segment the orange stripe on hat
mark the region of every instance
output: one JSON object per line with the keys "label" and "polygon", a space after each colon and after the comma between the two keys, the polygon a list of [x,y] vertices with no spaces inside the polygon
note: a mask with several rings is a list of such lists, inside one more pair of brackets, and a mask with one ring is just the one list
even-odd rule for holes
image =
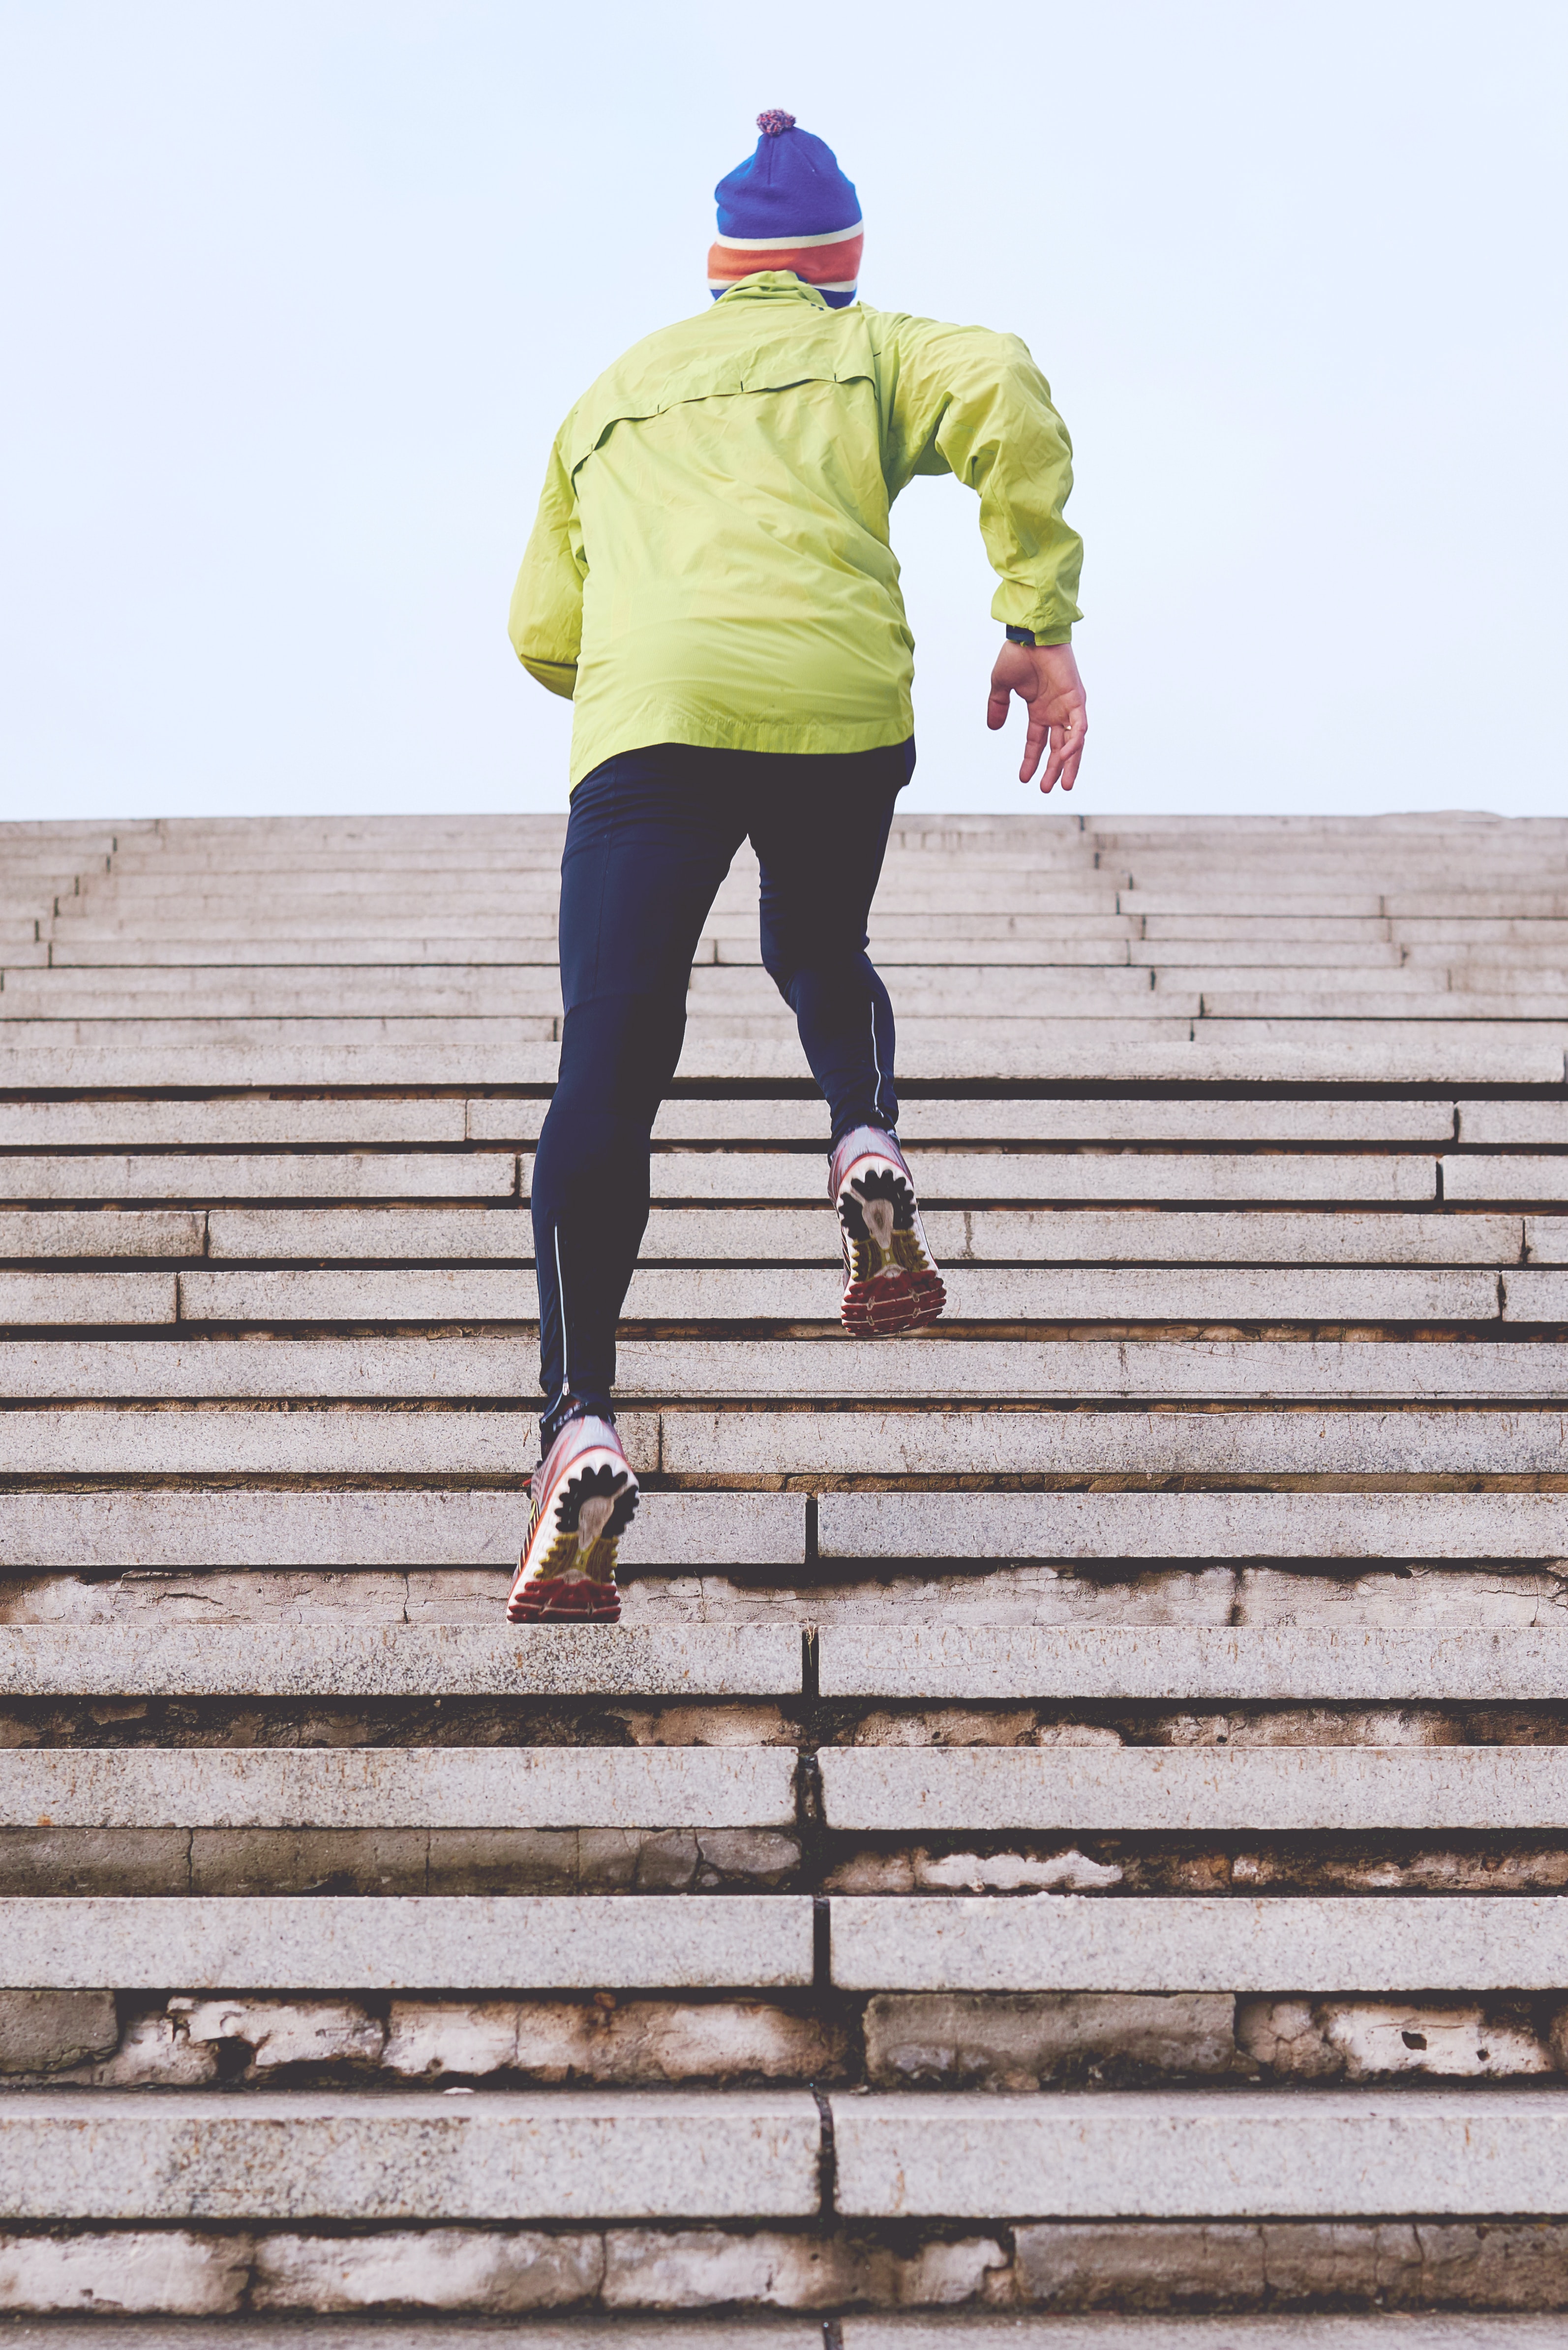
{"label": "orange stripe on hat", "polygon": [[841,286],[853,283],[858,276],[864,241],[863,231],[827,244],[815,242],[797,246],[772,244],[750,247],[731,244],[714,244],[707,257],[709,284],[732,282],[765,270],[791,271],[806,282]]}

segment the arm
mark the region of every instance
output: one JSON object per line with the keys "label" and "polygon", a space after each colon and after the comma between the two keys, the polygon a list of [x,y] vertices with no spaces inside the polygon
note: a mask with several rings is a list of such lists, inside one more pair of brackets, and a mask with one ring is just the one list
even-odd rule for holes
{"label": "arm", "polygon": [[1015,338],[902,317],[877,316],[875,321],[889,493],[893,496],[915,473],[953,473],[980,494],[981,535],[999,584],[991,610],[1022,641],[1006,643],[992,672],[988,724],[1002,726],[1014,691],[1029,705],[1030,722],[1020,780],[1032,779],[1049,736],[1052,750],[1040,788],[1075,783],[1086,730],[1084,693],[1070,645],[1083,546],[1063,514],[1072,483],[1070,440],[1026,347]]}
{"label": "arm", "polygon": [[584,579],[587,569],[574,490],[557,444],[553,450],[536,518],[516,581],[510,608],[509,634],[518,658],[529,673],[550,691],[569,699],[574,695],[581,639]]}

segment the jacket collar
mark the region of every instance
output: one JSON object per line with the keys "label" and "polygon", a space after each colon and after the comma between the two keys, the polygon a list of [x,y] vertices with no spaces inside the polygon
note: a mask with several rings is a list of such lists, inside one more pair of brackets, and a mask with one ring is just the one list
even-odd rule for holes
{"label": "jacket collar", "polygon": [[794,299],[825,312],[832,307],[816,289],[790,271],[769,270],[757,272],[737,281],[724,291],[713,305],[715,309],[742,301],[764,299]]}

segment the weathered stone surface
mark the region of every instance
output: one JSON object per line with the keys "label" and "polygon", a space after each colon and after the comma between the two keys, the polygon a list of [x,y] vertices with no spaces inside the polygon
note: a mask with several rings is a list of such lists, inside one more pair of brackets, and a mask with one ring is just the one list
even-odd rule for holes
{"label": "weathered stone surface", "polygon": [[1519,1748],[1402,1748],[1285,1747],[1089,1749],[823,1749],[819,1758],[828,1824],[836,1828],[879,1832],[1001,1832],[1020,1828],[1164,1832],[1349,1832],[1369,1827],[1550,1829],[1568,1825],[1568,1790],[1557,1749]]}
{"label": "weathered stone surface", "polygon": [[[1380,1477],[1563,1474],[1568,1471],[1568,1417],[1557,1411],[1458,1413],[1405,1409],[1334,1413],[1028,1410],[753,1412],[668,1410],[659,1415],[659,1460],[666,1474],[742,1477],[770,1474],[973,1476],[1040,1474],[1154,1479],[1190,1476]],[[374,1416],[389,1449],[407,1414]],[[289,1441],[289,1419],[273,1419],[273,1444],[279,1450]]]}
{"label": "weathered stone surface", "polygon": [[18,2220],[355,2218],[385,2220],[651,2218],[670,2210],[720,2218],[811,2216],[817,2209],[820,2123],[808,2093],[777,2089],[725,2093],[492,2092],[451,2101],[422,2095],[252,2091],[130,2098],[110,2091],[15,2091],[0,2142],[0,2205]]}
{"label": "weathered stone surface", "polygon": [[1355,1628],[1305,1624],[1224,1626],[1097,1626],[1094,1628],[914,1624],[901,1624],[896,1643],[874,1627],[832,1623],[818,1634],[819,1687],[824,1697],[975,1698],[1111,1697],[1160,1699],[1178,1690],[1190,1701],[1323,1697],[1337,1700],[1429,1699],[1451,1701],[1554,1700],[1568,1690],[1568,1626],[1512,1630]]}
{"label": "weathered stone surface", "polygon": [[94,2313],[157,2314],[185,2317],[226,2315],[241,2307],[250,2267],[251,2245],[243,2235],[202,2235],[183,2229],[78,2236],[0,2234],[0,2310],[10,2312],[90,2311]]}
{"label": "weathered stone surface", "polygon": [[520,2072],[541,2082],[673,2083],[695,2080],[834,2078],[842,2069],[846,2052],[844,2027],[823,2018],[796,2014],[756,2000],[691,2004],[640,2000],[618,2001],[607,1992],[593,2002],[533,2002],[470,2005],[393,2002],[383,2061],[387,2069],[410,2077],[483,2076],[498,2072]]}
{"label": "weathered stone surface", "polygon": [[1094,2222],[1052,2221],[1020,2227],[1015,2235],[1017,2269],[1022,2298],[1054,2309],[1136,2311],[1211,2306],[1260,2306],[1264,2299],[1266,2273],[1262,2228],[1254,2224],[1166,2225],[1135,2220]]}
{"label": "weathered stone surface", "polygon": [[1243,2002],[1236,2009],[1237,2044],[1258,2064],[1275,2078],[1366,2080],[1408,2074],[1453,2078],[1517,2077],[1560,2069],[1527,2012],[1412,2003]]}
{"label": "weathered stone surface", "polygon": [[[421,1154],[369,1152],[173,1156],[96,1154],[0,1158],[0,1198],[31,1201],[59,1200],[114,1201],[171,1198],[196,1201],[276,1197],[313,1199],[507,1198],[516,1193],[516,1160],[508,1153]],[[43,1320],[47,1316],[7,1314],[7,1320]]]}
{"label": "weathered stone surface", "polygon": [[489,1628],[399,1623],[365,1626],[333,1607],[329,1622],[315,1625],[161,1624],[146,1629],[118,1623],[111,1642],[95,1629],[9,1624],[0,1633],[0,1692],[7,1696],[78,1694],[453,1697],[493,1694],[626,1696],[791,1694],[801,1688],[800,1638],[791,1626],[552,1626],[546,1640],[494,1622]]}
{"label": "weathered stone surface", "polygon": [[[43,2074],[73,2067],[90,2058],[109,2055],[118,2043],[119,2030],[111,1990],[12,1989],[0,1991],[0,2074]],[[4,1953],[0,1951],[0,1971],[5,1970]]]}
{"label": "weathered stone surface", "polygon": [[171,1273],[84,1273],[0,1271],[0,1323],[12,1326],[61,1326],[77,1324],[154,1326],[174,1322],[178,1275]]}
{"label": "weathered stone surface", "polygon": [[[1425,1343],[1376,1339],[1340,1342],[1178,1339],[1100,1340],[948,1339],[893,1349],[878,1358],[878,1402],[914,1399],[993,1400],[1127,1399],[1193,1401],[1326,1400],[1365,1397],[1403,1405],[1428,1398],[1553,1403],[1560,1383],[1558,1353],[1550,1344]],[[169,1342],[73,1338],[0,1340],[0,1378],[16,1399],[182,1398],[477,1399],[526,1395],[537,1372],[534,1342],[518,1336],[211,1337],[197,1334]],[[766,1400],[866,1399],[856,1352],[827,1334],[808,1339],[628,1339],[618,1347],[620,1393],[652,1404],[713,1396]]]}
{"label": "weathered stone surface", "polygon": [[1307,1558],[1555,1558],[1568,1554],[1568,1495],[1535,1492],[829,1492],[819,1503],[819,1551],[823,1558],[1250,1558],[1280,1555]]}
{"label": "weathered stone surface", "polygon": [[101,1211],[52,1213],[0,1210],[0,1256],[12,1259],[88,1258],[147,1258],[200,1256],[205,1250],[205,1220],[201,1214]]}
{"label": "weathered stone surface", "polygon": [[[1210,2308],[1286,2310],[1325,2301],[1371,2309],[1560,2310],[1568,2303],[1568,2230],[1552,2222],[1334,2222],[1173,2223],[1116,2221],[1034,2223],[1016,2230],[1017,2269],[1023,2294],[1045,2309],[1136,2313]],[[1372,2350],[1388,2324],[1382,2316],[1358,2322],[1353,2318],[1261,2319],[1248,2335],[1290,2350]],[[1491,2342],[1545,2346],[1561,2319],[1511,2325],[1411,2316],[1397,2330],[1419,2350],[1465,2350]],[[1190,2338],[1204,2350],[1230,2350],[1226,2328],[1193,2323]],[[1057,2325],[1035,2338],[1087,2350]]]}
{"label": "weathered stone surface", "polygon": [[794,1824],[794,1754],[786,1750],[454,1748],[0,1750],[0,1825],[113,1827],[387,1827],[732,1826],[788,1827]]}
{"label": "weathered stone surface", "polygon": [[1180,1898],[1110,1902],[1053,1900],[1000,1904],[974,1899],[905,1902],[836,1898],[832,1904],[832,1978],[841,1988],[981,1991],[1228,1992],[1263,1990],[1314,1991],[1411,1989],[1551,1991],[1568,1979],[1568,1923],[1559,1901],[1455,1898],[1399,1904],[1355,1898],[1247,1900],[1232,1896],[1211,1899]]}
{"label": "weathered stone surface", "polygon": [[1038,1993],[1021,1995],[874,1996],[867,2004],[864,2025],[867,2077],[875,2086],[894,2087],[923,2084],[1023,2090],[1074,2077],[1131,2077],[1142,2074],[1213,2075],[1236,2068],[1232,2000],[1214,1994],[1128,1995]]}
{"label": "weathered stone surface", "polygon": [[144,1989],[177,1982],[193,1989],[275,1986],[300,1989],[525,1984],[566,1988],[803,1984],[812,1980],[810,1899],[789,1896],[746,1902],[695,1896],[679,1905],[602,1899],[460,1897],[371,1901],[342,1896],[335,1899],[0,1900],[0,1976],[26,1986]]}
{"label": "weathered stone surface", "polygon": [[1417,2187],[1421,2207],[1435,2215],[1552,2215],[1561,2211],[1568,2169],[1568,2092],[1476,2089],[1461,2095],[1323,2092],[1309,2099],[1285,2092],[1171,2092],[1154,2101],[1137,2092],[1061,2092],[1046,2099],[1000,2099],[969,2092],[834,2097],[839,2209],[850,2217],[1007,2216],[1116,2217],[1132,2209],[1150,2218],[1366,2217],[1386,2209],[1390,2166]]}
{"label": "weathered stone surface", "polygon": [[547,2234],[526,2230],[434,2228],[343,2238],[265,2234],[256,2244],[249,2305],[255,2309],[333,2312],[399,2307],[502,2313],[588,2303],[597,2293],[604,2272],[604,2242],[598,2234]]}
{"label": "weathered stone surface", "polygon": [[[0,1552],[16,1566],[402,1566],[472,1565],[514,1566],[527,1515],[521,1490],[359,1488],[306,1490],[214,1486],[205,1490],[117,1487],[71,1492],[21,1488],[0,1493]],[[805,1503],[798,1493],[646,1493],[635,1526],[639,1565],[797,1565],[805,1557]]]}
{"label": "weathered stone surface", "polygon": [[170,2000],[170,2012],[192,2045],[239,2043],[247,2048],[246,2076],[254,2077],[291,2065],[374,2066],[379,2063],[387,2033],[380,2021],[352,2002],[228,1999],[200,2001],[179,1997]]}

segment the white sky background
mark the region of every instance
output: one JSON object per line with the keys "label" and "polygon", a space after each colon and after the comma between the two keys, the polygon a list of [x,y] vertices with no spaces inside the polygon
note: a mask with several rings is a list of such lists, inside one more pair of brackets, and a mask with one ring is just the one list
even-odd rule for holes
{"label": "white sky background", "polygon": [[[1568,8],[1525,0],[1087,0],[973,12],[805,1],[774,11],[600,0],[573,8],[414,0],[0,0],[0,812],[8,817],[559,806],[570,712],[517,670],[504,613],[553,432],[571,400],[626,343],[703,305],[713,182],[751,150],[756,111],[783,104],[836,149],[868,219],[863,291],[872,303],[1017,330],[1047,372],[1079,452],[1073,515],[1088,542],[1079,644],[1093,725],[1075,809],[1563,809],[1565,198],[1563,128]],[[1019,723],[999,742],[981,723],[995,627],[972,496],[949,481],[916,483],[894,511],[918,656],[919,806],[1038,806],[1016,781]]]}

